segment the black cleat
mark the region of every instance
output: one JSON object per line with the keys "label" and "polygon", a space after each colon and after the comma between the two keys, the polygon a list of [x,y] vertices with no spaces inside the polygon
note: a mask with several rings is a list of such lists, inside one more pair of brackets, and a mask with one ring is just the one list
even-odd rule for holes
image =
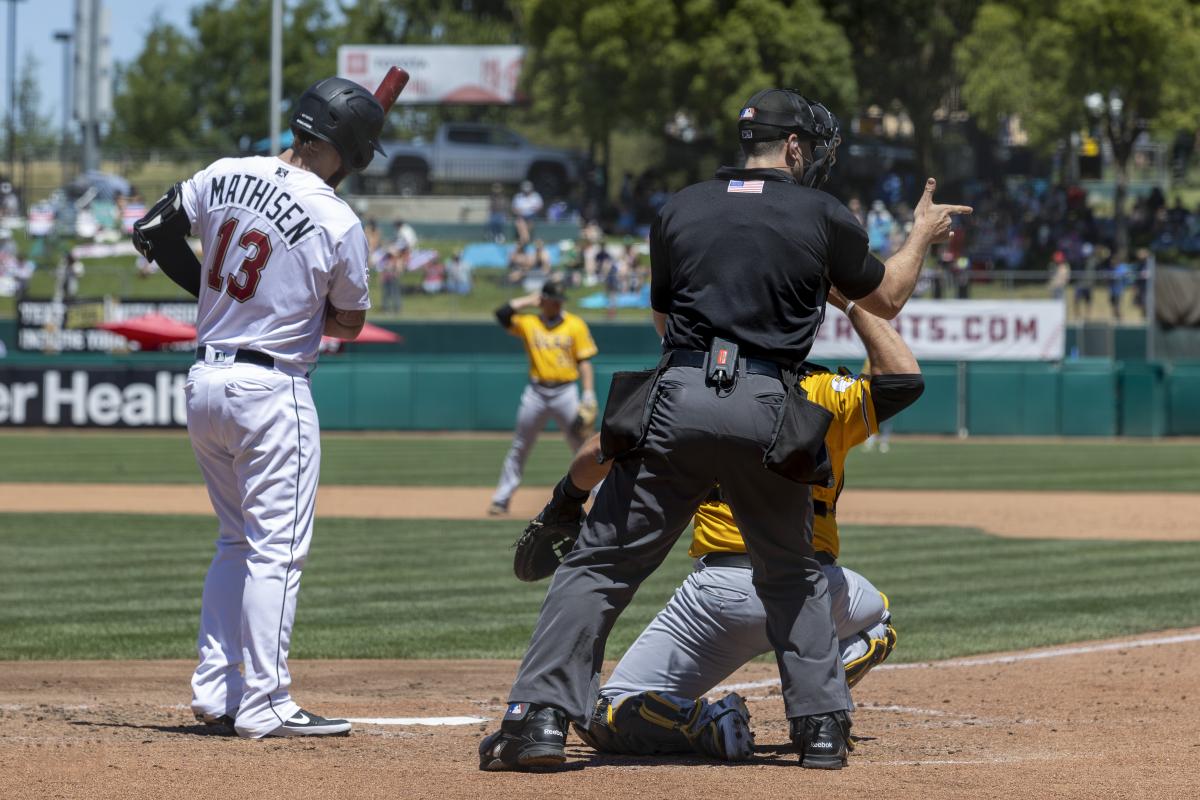
{"label": "black cleat", "polygon": [[234,714],[225,714],[217,716],[194,711],[196,721],[208,727],[213,734],[222,735],[236,736],[237,734],[234,724],[235,724]]}
{"label": "black cleat", "polygon": [[486,771],[506,771],[556,767],[565,761],[565,744],[567,721],[564,711],[551,706],[540,706],[527,703],[510,703],[500,730],[485,737],[479,745],[480,769]]}
{"label": "black cleat", "polygon": [[269,732],[266,736],[279,737],[326,736],[349,736],[352,727],[350,722],[344,719],[327,719],[301,709],[294,715],[273,731]]}
{"label": "black cleat", "polygon": [[793,743],[800,755],[800,765],[805,768],[826,769],[840,769],[847,765],[849,751],[852,746],[850,742],[850,715],[843,710],[822,714],[790,719],[790,735]]}

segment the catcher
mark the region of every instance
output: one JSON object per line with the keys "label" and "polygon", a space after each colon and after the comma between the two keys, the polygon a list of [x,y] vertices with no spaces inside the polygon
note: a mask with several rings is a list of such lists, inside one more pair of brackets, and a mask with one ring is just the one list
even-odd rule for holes
{"label": "catcher", "polygon": [[[517,416],[515,436],[504,462],[501,475],[488,512],[492,516],[507,514],[511,497],[520,484],[525,464],[538,436],[550,418],[555,419],[564,433],[572,452],[576,452],[592,429],[597,411],[593,368],[590,360],[598,351],[587,325],[581,318],[562,309],[566,298],[561,282],[550,278],[542,287],[541,291],[506,303],[496,310],[495,315],[501,326],[512,335],[522,340],[530,363],[530,382],[522,394]],[[533,307],[540,309],[538,314],[517,314],[520,310]],[[581,398],[575,380],[581,380],[583,390]]]}
{"label": "catcher", "polygon": [[[765,630],[765,610],[753,586],[749,557],[735,521],[736,511],[722,501],[718,487],[696,514],[690,555],[697,558],[695,570],[622,658],[602,689],[589,730],[575,729],[585,742],[603,752],[644,755],[693,751],[720,760],[744,760],[751,756],[753,741],[746,704],[734,693],[710,704],[701,696],[751,659],[773,650]],[[888,322],[869,314],[831,289],[829,302],[843,310],[866,346],[872,368],[869,378],[829,372],[812,364],[801,382],[811,399],[835,414],[825,440],[836,481],[832,488],[813,487],[814,546],[830,587],[832,611],[848,685],[853,686],[890,654],[897,641],[886,597],[861,575],[837,564],[839,542],[835,505],[844,485],[846,453],[876,431],[879,424],[913,403],[924,389],[916,358]],[[599,461],[599,437],[595,436],[581,449],[550,501],[517,542],[514,569],[518,577],[529,582],[550,575],[577,538],[589,489],[605,477],[610,465]]]}

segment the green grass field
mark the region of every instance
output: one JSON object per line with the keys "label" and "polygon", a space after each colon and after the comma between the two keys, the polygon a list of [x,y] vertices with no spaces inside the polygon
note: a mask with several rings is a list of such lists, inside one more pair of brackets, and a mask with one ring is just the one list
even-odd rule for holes
{"label": "green grass field", "polygon": [[[898,439],[889,454],[853,452],[847,466],[847,486],[854,488],[1128,491],[1197,491],[1200,472],[1200,447],[1193,444],[1141,441],[1075,442],[1059,440],[1008,442],[939,441]],[[43,434],[0,433],[0,482],[79,482],[188,483],[201,481],[186,434],[78,433],[58,431]],[[323,435],[322,482],[331,485],[489,486],[495,483],[509,441],[499,437],[464,438],[327,433]],[[569,454],[559,435],[546,433],[532,453],[525,477],[527,485],[555,484],[567,467]]]}
{"label": "green grass field", "polygon": [[[1200,544],[1010,540],[956,528],[847,528],[842,562],[865,574],[890,596],[901,637],[895,661],[913,661],[1052,644],[1200,624],[1200,600],[1194,590]],[[512,578],[510,544],[515,535],[513,522],[368,521],[321,519],[303,581],[293,651],[298,658],[518,658],[524,649],[547,584],[525,585]],[[215,523],[208,518],[105,515],[0,515],[0,659],[193,658],[202,582],[212,550]],[[645,584],[613,632],[608,653],[618,657],[690,570],[682,540],[663,567]]]}

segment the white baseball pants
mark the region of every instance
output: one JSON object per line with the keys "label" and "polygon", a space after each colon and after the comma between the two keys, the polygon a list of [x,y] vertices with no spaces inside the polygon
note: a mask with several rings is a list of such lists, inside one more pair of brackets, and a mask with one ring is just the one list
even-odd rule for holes
{"label": "white baseball pants", "polygon": [[251,364],[212,365],[200,362],[190,370],[186,386],[189,435],[220,526],[215,555],[205,579],[198,643],[200,663],[192,678],[192,709],[199,713],[233,716],[240,736],[262,738],[300,710],[289,694],[290,681],[287,660],[300,579],[311,537],[320,464],[319,424],[307,377]]}

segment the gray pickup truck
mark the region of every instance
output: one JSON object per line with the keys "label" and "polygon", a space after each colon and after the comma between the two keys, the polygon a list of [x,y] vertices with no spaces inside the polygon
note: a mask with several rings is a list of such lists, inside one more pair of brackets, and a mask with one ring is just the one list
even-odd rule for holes
{"label": "gray pickup truck", "polygon": [[571,185],[580,179],[583,169],[583,155],[569,151],[535,146],[513,131],[497,125],[474,123],[447,123],[440,126],[432,140],[381,141],[386,157],[377,156],[361,174],[365,188],[370,191],[408,196],[425,193],[434,185],[459,184],[485,185],[490,183],[515,184],[529,179],[547,201],[565,195]]}

